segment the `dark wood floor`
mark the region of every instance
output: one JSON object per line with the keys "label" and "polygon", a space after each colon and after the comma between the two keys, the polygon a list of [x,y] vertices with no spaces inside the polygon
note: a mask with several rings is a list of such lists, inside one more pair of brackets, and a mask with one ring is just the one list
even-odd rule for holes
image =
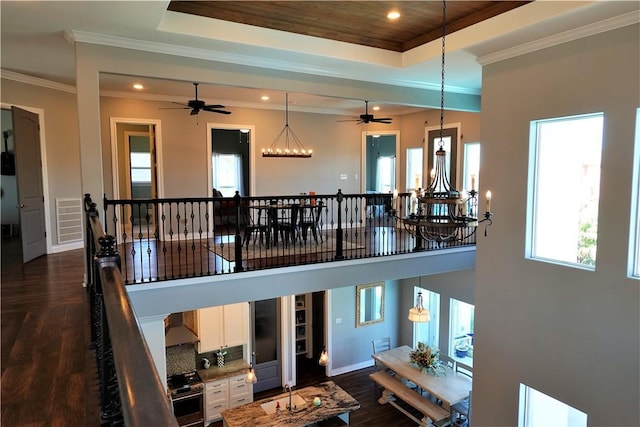
{"label": "dark wood floor", "polygon": [[[1,305],[1,423],[3,427],[22,426],[99,426],[97,391],[93,355],[88,346],[89,337],[88,304],[85,290],[82,286],[84,270],[82,249],[42,257],[22,265],[19,242],[2,240]],[[325,377],[323,369],[318,369],[313,360],[308,364],[300,363],[297,388],[331,379],[360,402],[361,408],[351,415],[353,426],[411,426],[416,425],[391,406],[376,403],[382,391],[373,385],[368,376],[373,367],[329,378]],[[282,393],[280,388],[255,394],[256,400]],[[222,426],[220,422],[211,424],[215,427]]]}
{"label": "dark wood floor", "polygon": [[89,426],[98,424],[97,403],[97,392],[92,354],[88,349],[88,313],[86,293],[82,285],[84,270],[82,249],[41,257],[23,265],[19,239],[2,239],[1,303],[1,426]]}

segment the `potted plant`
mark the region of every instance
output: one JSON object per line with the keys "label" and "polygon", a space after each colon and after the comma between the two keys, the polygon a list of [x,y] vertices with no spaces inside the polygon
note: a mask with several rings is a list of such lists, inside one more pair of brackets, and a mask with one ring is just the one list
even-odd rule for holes
{"label": "potted plant", "polygon": [[455,346],[455,351],[456,357],[458,357],[462,358],[466,357],[470,347],[467,341],[466,340],[461,342]]}

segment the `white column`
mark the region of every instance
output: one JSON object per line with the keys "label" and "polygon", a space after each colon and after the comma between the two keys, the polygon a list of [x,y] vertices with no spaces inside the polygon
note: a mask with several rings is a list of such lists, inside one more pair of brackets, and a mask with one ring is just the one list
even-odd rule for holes
{"label": "white column", "polygon": [[166,370],[166,356],[165,345],[164,322],[165,315],[158,316],[154,316],[139,318],[138,321],[151,355],[155,363],[157,372],[164,387],[166,388],[166,379],[167,375]]}

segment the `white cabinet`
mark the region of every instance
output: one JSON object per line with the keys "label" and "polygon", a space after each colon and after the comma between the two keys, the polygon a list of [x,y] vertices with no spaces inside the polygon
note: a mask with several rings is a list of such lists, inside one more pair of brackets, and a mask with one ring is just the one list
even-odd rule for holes
{"label": "white cabinet", "polygon": [[199,340],[196,347],[199,353],[216,351],[222,348],[244,345],[248,342],[248,332],[249,308],[247,302],[213,307],[198,310],[197,321],[197,329]]}
{"label": "white cabinet", "polygon": [[221,412],[225,409],[232,408],[253,402],[253,385],[245,383],[244,378],[244,374],[232,377],[205,383],[205,424],[221,419]]}
{"label": "white cabinet", "polygon": [[229,408],[232,408],[250,403],[253,401],[253,384],[248,384],[245,382],[245,378],[244,374],[233,377],[229,379]]}

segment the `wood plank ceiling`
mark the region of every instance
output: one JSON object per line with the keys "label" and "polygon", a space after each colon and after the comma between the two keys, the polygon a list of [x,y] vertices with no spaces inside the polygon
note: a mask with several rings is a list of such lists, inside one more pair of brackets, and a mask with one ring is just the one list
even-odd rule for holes
{"label": "wood plank ceiling", "polygon": [[[300,34],[400,52],[406,51],[441,37],[443,3],[439,1],[171,1],[168,10]],[[528,1],[446,1],[447,34],[454,32],[530,2]],[[396,20],[389,20],[386,15],[393,10],[398,11],[401,16]]]}

